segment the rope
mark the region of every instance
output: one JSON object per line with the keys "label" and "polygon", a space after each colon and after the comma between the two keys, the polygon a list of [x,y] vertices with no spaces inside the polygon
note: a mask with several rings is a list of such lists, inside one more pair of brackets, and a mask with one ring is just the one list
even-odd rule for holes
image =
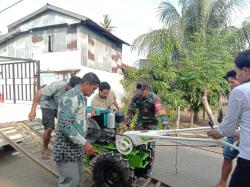
{"label": "rope", "polygon": [[176,143],[176,147],[175,145],[176,150],[175,159],[175,173],[178,177],[178,150],[177,141]]}

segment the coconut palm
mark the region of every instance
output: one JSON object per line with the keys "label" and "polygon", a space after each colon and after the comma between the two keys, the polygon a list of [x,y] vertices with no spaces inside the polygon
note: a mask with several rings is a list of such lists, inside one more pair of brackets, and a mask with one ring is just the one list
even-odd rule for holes
{"label": "coconut palm", "polygon": [[[170,36],[171,37],[177,38],[182,47],[185,47],[186,44],[190,39],[196,32],[203,33],[205,38],[207,33],[215,29],[225,29],[231,25],[232,20],[232,16],[234,16],[237,10],[240,10],[244,5],[245,0],[179,0],[179,6],[181,11],[178,11],[176,7],[168,1],[164,0],[160,4],[158,8],[160,21],[164,24],[164,28],[150,32],[151,33],[144,34],[135,39],[132,45],[132,50],[138,50],[139,53],[145,52],[148,54],[162,48],[169,40]],[[245,42],[246,40],[242,35],[238,39],[244,40],[240,42]]]}
{"label": "coconut palm", "polygon": [[110,32],[112,32],[116,27],[111,25],[111,21],[112,21],[109,15],[103,15],[103,23],[100,23],[104,29],[105,29]]}
{"label": "coconut palm", "polygon": [[[232,19],[235,15],[245,4],[245,0],[179,0],[179,5],[180,11],[172,4],[168,0],[163,0],[160,4],[158,8],[160,21],[164,24],[163,28],[142,35],[135,39],[132,45],[132,50],[138,50],[139,53],[145,53],[150,56],[157,54],[160,55],[162,51],[167,44],[172,43],[172,53],[170,54],[171,60],[173,56],[178,62],[182,61],[180,57],[185,57],[185,54],[192,53],[192,44],[190,47],[190,42],[194,44],[197,43],[194,36],[199,32],[200,45],[204,44],[206,46],[214,32],[219,34],[215,37],[227,36],[228,49],[230,50],[230,55],[246,48],[247,44],[249,47],[250,35],[250,26],[249,22],[245,22],[241,28],[232,27]],[[199,98],[202,97],[201,101],[207,112],[210,120],[214,122],[214,118],[208,103],[208,96],[210,93],[208,88],[205,86],[201,88],[201,93]],[[152,62],[148,61],[149,66],[152,70]],[[173,65],[177,67],[179,63]],[[154,75],[151,72],[150,75]]]}

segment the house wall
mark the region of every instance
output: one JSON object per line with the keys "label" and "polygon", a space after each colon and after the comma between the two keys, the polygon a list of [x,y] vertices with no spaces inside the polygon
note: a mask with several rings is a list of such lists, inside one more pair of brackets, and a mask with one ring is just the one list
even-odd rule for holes
{"label": "house wall", "polygon": [[67,27],[65,26],[58,27],[52,27],[45,30],[38,29],[34,31],[22,34],[14,38],[7,41],[6,45],[0,46],[0,56],[4,53],[11,57],[26,58],[33,58],[35,54],[46,53],[57,52],[72,51],[77,50],[77,26],[71,26]]}
{"label": "house wall", "polygon": [[13,28],[10,28],[10,31],[18,31],[23,33],[18,36],[15,36],[11,39],[7,41],[7,46],[0,46],[0,55],[6,54],[11,57],[28,58],[33,58],[35,54],[54,52],[61,52],[79,50],[81,51],[81,64],[86,66],[111,72],[116,72],[121,73],[122,51],[122,47],[97,32],[92,31],[92,28],[84,25],[80,25],[81,20],[52,10],[48,10]]}
{"label": "house wall", "polygon": [[94,68],[108,71],[121,73],[122,53],[122,47],[119,46],[115,43],[102,36],[101,36],[94,32],[89,28],[82,25],[82,26],[79,27],[79,35],[81,43],[80,42],[82,53],[82,65],[83,65]]}
{"label": "house wall", "polygon": [[[48,74],[42,73],[49,70],[58,71],[68,69],[80,69],[80,72],[75,75],[82,77],[85,73],[92,72],[96,74],[100,79],[102,81],[107,81],[111,85],[111,89],[115,92],[118,98],[118,102],[120,102],[123,94],[124,92],[123,88],[120,82],[123,78],[123,74],[113,73],[109,72],[89,67],[83,66],[79,63],[81,60],[81,52],[82,51],[79,50],[68,53],[70,52],[64,52],[37,54],[34,58],[34,59],[38,59],[40,60],[41,68],[41,84],[48,84],[51,82],[62,79],[61,78],[61,77],[51,73]],[[94,95],[89,99],[88,104],[90,104],[90,101]]]}
{"label": "house wall", "polygon": [[7,56],[8,55],[7,52],[7,46],[5,42],[1,44],[0,45],[0,56]]}
{"label": "house wall", "polygon": [[[50,71],[58,71],[68,69],[81,69],[79,75],[81,76],[88,72],[93,72],[97,74],[101,80],[109,82],[112,88],[120,99],[123,93],[123,89],[119,81],[124,78],[120,69],[122,60],[122,47],[116,43],[97,33],[91,30],[91,28],[77,24],[80,20],[72,18],[59,13],[48,11],[23,24],[15,27],[24,33],[14,37],[5,44],[0,45],[0,55],[22,58],[32,58],[40,61],[42,75],[41,76],[41,84],[47,84],[60,78],[60,77],[50,74],[43,74],[43,72]],[[56,26],[55,24],[61,24],[60,26]],[[67,22],[67,26],[63,24]],[[44,27],[42,28],[36,28],[38,27]]]}
{"label": "house wall", "polygon": [[[111,88],[115,93],[118,99],[118,103],[121,107],[121,100],[123,96],[124,92],[123,88],[120,82],[122,79],[123,81],[123,75],[121,74],[116,73],[112,73],[105,71],[100,70],[91,68],[89,67],[83,67],[80,72],[75,75],[82,77],[85,73],[92,72],[96,74],[99,78],[101,81],[105,81],[109,83],[111,87]],[[96,90],[95,94],[92,95],[88,100],[88,104],[90,104],[90,102],[94,96],[94,95],[98,93],[98,90]]]}

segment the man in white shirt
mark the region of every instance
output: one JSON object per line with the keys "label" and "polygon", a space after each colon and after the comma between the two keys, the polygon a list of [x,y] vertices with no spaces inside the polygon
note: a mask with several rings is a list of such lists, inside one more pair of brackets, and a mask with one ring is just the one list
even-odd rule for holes
{"label": "man in white shirt", "polygon": [[[221,170],[221,174],[220,179],[216,186],[214,187],[226,187],[228,178],[232,170],[233,166],[233,160],[237,157],[239,153],[238,150],[232,149],[228,146],[225,146],[223,149],[223,157],[224,157]],[[235,88],[235,87],[240,85],[240,83],[236,78],[236,72],[235,70],[231,70],[229,71],[228,71],[225,78],[227,79],[228,84],[231,89]],[[226,141],[231,144],[232,144],[237,140],[239,140],[235,138],[237,137],[238,133],[239,132],[235,133],[233,137],[227,137],[227,139]],[[218,122],[222,122],[223,113],[223,109],[222,111],[222,115],[220,121],[218,117]]]}
{"label": "man in white shirt", "polygon": [[208,132],[208,136],[218,139],[222,138],[224,136],[229,137],[233,135],[238,126],[240,127],[240,137],[239,154],[236,167],[232,175],[230,182],[229,187],[246,187],[250,186],[250,134],[250,73],[250,50],[246,50],[239,53],[235,60],[235,69],[237,73],[236,77],[242,84],[233,89],[230,95],[228,105],[228,110],[226,116],[223,120],[218,130],[212,130]]}

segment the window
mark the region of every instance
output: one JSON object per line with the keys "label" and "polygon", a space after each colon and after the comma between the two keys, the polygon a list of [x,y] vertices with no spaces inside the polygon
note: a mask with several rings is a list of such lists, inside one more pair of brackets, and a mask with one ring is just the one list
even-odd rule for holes
{"label": "window", "polygon": [[52,35],[49,35],[48,38],[48,52],[52,52],[53,51],[52,48]]}

